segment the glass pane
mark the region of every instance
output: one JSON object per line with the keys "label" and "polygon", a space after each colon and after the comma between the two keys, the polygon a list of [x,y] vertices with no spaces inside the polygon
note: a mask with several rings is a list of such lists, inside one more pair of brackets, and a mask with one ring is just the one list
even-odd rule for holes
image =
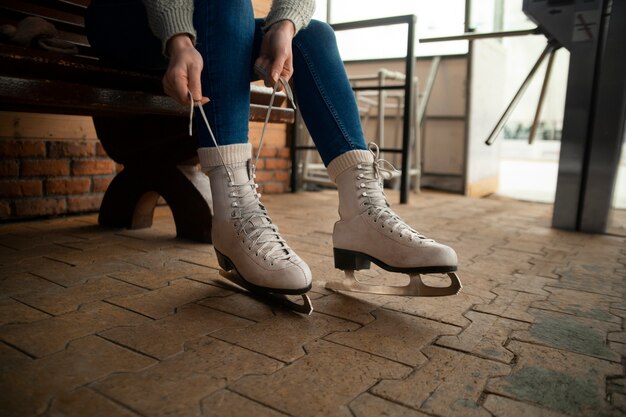
{"label": "glass pane", "polygon": [[[453,35],[462,33],[464,29],[464,12],[465,0],[441,0],[436,2],[424,0],[417,1],[395,0],[332,0],[331,7],[331,23],[364,20],[402,15],[413,14],[417,15],[416,38],[435,37]],[[406,53],[406,25],[400,25],[350,31],[343,31],[336,33],[343,60],[356,60],[404,57]],[[467,41],[458,41],[448,42],[416,44],[416,56],[423,56],[461,54],[467,53]]]}

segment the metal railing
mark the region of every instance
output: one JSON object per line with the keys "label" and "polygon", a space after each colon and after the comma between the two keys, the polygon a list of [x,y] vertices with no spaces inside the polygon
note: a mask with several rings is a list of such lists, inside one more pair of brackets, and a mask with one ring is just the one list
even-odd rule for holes
{"label": "metal railing", "polygon": [[[336,31],[360,29],[375,27],[405,24],[407,25],[407,50],[405,60],[405,84],[378,86],[361,86],[353,87],[353,91],[374,90],[404,90],[404,103],[402,137],[402,148],[383,147],[379,151],[391,153],[401,153],[400,203],[407,203],[410,189],[410,158],[411,136],[411,124],[413,119],[415,90],[414,86],[415,64],[415,27],[417,19],[416,15],[405,15],[400,16],[332,24],[332,28]],[[298,152],[317,149],[312,146],[298,146],[299,130],[296,127],[296,134],[291,146],[292,171],[291,176],[291,192],[296,192],[298,188]]]}

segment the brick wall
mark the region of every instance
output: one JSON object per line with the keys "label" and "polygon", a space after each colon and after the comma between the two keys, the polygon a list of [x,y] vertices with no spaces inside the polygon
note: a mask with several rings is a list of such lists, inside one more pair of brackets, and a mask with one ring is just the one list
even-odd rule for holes
{"label": "brick wall", "polygon": [[[107,187],[113,178],[122,168],[109,159],[97,139],[91,118],[87,117],[6,112],[0,112],[0,219],[7,220],[90,212],[98,210]],[[290,125],[272,125],[268,128],[258,166],[257,179],[262,193],[281,193],[288,190],[290,170],[289,151],[286,147]],[[250,123],[250,137],[256,154],[262,123]]]}
{"label": "brick wall", "polygon": [[94,211],[98,209],[105,191],[117,171],[122,168],[108,158],[97,139],[90,119],[85,117],[40,115],[0,112],[0,218],[22,218]]}

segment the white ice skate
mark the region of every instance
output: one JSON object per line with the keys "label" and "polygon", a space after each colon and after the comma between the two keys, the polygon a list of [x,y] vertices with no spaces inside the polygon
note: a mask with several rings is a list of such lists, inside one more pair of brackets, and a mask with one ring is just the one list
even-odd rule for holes
{"label": "white ice skate", "polygon": [[[333,238],[335,267],[345,271],[345,279],[341,282],[330,281],[326,285],[327,289],[378,294],[429,297],[455,295],[461,290],[462,286],[456,273],[457,267],[457,256],[454,250],[422,235],[408,225],[390,209],[383,190],[383,178],[391,174],[393,170],[387,168],[390,164],[380,159],[378,147],[374,144],[370,144],[370,149],[350,151],[336,158],[329,164],[328,171],[331,178],[337,185],[339,193],[339,208],[340,220],[334,225]],[[356,270],[369,269],[371,261],[386,271],[409,274],[410,282],[405,286],[373,285],[358,280],[355,275]],[[419,274],[447,274],[451,283],[446,286],[428,286],[422,280]]]}
{"label": "white ice skate", "polygon": [[[255,169],[276,91],[275,86],[269,105],[259,145],[259,151],[253,164],[250,143],[218,146],[202,108],[199,105],[200,112],[215,144],[215,148],[199,148],[198,153],[203,171],[209,175],[214,207],[214,214],[212,228],[212,239],[219,264],[222,269],[220,275],[266,300],[275,301],[299,313],[311,314],[313,310],[310,300],[306,293],[311,287],[311,271],[307,265],[287,244],[278,232],[277,226],[273,224],[265,208],[260,202],[255,181]],[[302,303],[293,302],[287,295],[301,295]],[[290,99],[291,95],[287,83],[283,83]]]}

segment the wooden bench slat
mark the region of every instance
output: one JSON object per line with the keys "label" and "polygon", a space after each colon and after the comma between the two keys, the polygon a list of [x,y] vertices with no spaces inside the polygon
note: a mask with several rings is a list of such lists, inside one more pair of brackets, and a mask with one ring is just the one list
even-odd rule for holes
{"label": "wooden bench slat", "polygon": [[55,25],[57,30],[76,34],[84,36],[85,32],[84,25],[84,19],[80,22],[72,21],[68,21],[61,19],[57,16],[48,16],[46,12],[49,9],[39,6],[20,2],[16,0],[4,0],[2,4],[0,4],[0,14],[4,16],[5,19],[10,20],[16,23],[27,17],[32,16],[41,17]]}
{"label": "wooden bench slat", "polygon": [[[21,108],[46,112],[65,114],[99,115],[112,114],[156,114],[174,116],[187,116],[189,110],[165,95],[148,94],[142,91],[119,90],[95,87],[61,81],[37,80],[9,77],[0,77],[0,106],[3,110]],[[270,123],[294,123],[294,110],[287,108],[272,108]],[[267,111],[266,106],[251,103],[250,112],[250,121],[263,121]]]}

